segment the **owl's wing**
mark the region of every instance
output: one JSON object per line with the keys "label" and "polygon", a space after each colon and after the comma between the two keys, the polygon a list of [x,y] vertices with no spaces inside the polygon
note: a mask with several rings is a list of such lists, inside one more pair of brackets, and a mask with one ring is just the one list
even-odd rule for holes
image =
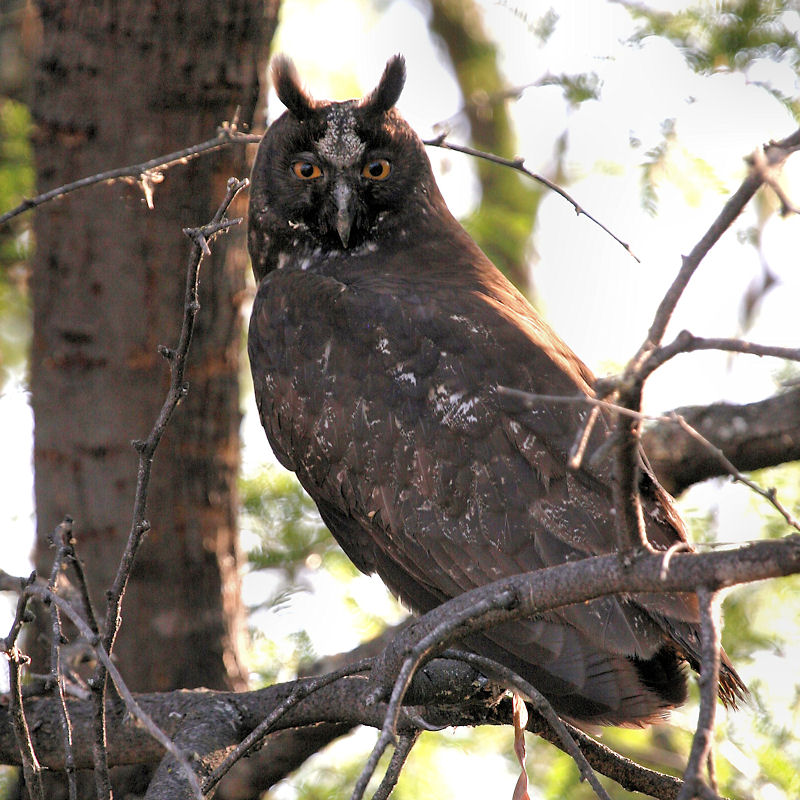
{"label": "owl's wing", "polygon": [[[423,612],[458,594],[497,579],[615,549],[610,487],[603,463],[573,471],[566,468],[566,457],[588,409],[579,405],[551,403],[530,410],[497,392],[498,385],[546,395],[573,395],[589,390],[590,375],[581,363],[521,301],[476,289],[469,292],[419,280],[412,293],[404,283],[385,277],[348,281],[300,271],[273,272],[261,283],[251,318],[249,350],[260,416],[278,459],[298,476],[346,553],[363,572],[377,571],[391,590],[416,611]],[[647,721],[684,699],[685,683],[679,665],[683,657],[697,662],[696,602],[686,595],[658,595],[625,600],[608,597],[527,620],[500,625],[466,644],[512,667],[548,695],[560,712],[573,719],[618,723]],[[655,494],[645,499],[648,533],[656,544],[667,546],[683,536]],[[602,423],[593,436],[586,464],[605,436]]]}

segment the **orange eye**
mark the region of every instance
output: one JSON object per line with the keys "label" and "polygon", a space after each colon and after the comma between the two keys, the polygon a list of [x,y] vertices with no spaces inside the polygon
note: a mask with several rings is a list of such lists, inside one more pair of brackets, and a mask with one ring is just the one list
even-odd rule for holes
{"label": "orange eye", "polygon": [[292,164],[292,168],[294,175],[302,180],[310,180],[318,178],[322,176],[322,170],[316,165],[307,161],[297,161]]}
{"label": "orange eye", "polygon": [[391,172],[392,168],[391,163],[385,159],[377,159],[367,163],[362,170],[362,176],[371,180],[378,181],[385,180]]}

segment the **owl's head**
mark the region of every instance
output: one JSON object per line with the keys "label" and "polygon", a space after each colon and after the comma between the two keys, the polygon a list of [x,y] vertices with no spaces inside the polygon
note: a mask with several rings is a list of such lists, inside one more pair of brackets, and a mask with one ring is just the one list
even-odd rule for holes
{"label": "owl's head", "polygon": [[257,281],[274,268],[308,256],[310,252],[353,252],[376,245],[401,230],[412,231],[410,214],[422,204],[441,199],[421,140],[394,109],[405,82],[405,61],[399,54],[390,59],[376,88],[362,99],[340,102],[316,101],[304,90],[292,62],[282,56],[273,59],[272,78],[278,96],[288,110],[269,127],[261,143],[252,172],[248,243]]}

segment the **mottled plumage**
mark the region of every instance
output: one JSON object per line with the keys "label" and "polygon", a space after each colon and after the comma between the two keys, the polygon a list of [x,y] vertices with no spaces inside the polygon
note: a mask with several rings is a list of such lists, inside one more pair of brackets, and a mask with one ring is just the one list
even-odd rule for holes
{"label": "mottled plumage", "polygon": [[[273,71],[277,93],[288,109],[266,132],[253,169],[248,243],[258,286],[249,332],[249,352],[260,418],[279,461],[297,474],[335,538],[361,571],[378,573],[393,593],[417,612],[426,612],[450,597],[505,576],[614,550],[610,465],[607,458],[590,458],[609,433],[603,419],[595,428],[581,469],[569,470],[566,457],[588,410],[581,405],[550,403],[531,409],[496,390],[503,385],[542,395],[591,395],[594,376],[493,265],[450,214],[437,187],[421,141],[394,109],[405,79],[404,62],[399,56],[390,61],[376,90],[361,101],[317,102],[305,94],[289,61],[277,59]],[[544,693],[563,716],[584,723],[640,724],[657,719],[686,698],[685,662],[698,666],[698,611],[694,595],[666,594],[603,599],[497,627],[469,640],[468,646],[513,668]],[[666,495],[644,468],[641,485],[648,538],[662,550],[685,538],[683,526]],[[725,658],[721,694],[730,702],[744,689]]]}

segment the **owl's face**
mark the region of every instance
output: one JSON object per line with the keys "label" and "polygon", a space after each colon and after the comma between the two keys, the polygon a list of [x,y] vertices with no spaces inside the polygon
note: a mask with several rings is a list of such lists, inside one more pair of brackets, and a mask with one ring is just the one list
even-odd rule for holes
{"label": "owl's face", "polygon": [[291,62],[280,58],[274,61],[273,76],[278,96],[288,109],[266,132],[254,164],[251,194],[249,244],[254,270],[259,281],[268,271],[307,259],[311,253],[352,252],[374,248],[393,235],[410,235],[412,214],[422,205],[440,197],[421,141],[393,108],[403,86],[405,75],[404,60],[398,56],[389,61],[377,88],[361,101],[317,102],[304,93]]}

